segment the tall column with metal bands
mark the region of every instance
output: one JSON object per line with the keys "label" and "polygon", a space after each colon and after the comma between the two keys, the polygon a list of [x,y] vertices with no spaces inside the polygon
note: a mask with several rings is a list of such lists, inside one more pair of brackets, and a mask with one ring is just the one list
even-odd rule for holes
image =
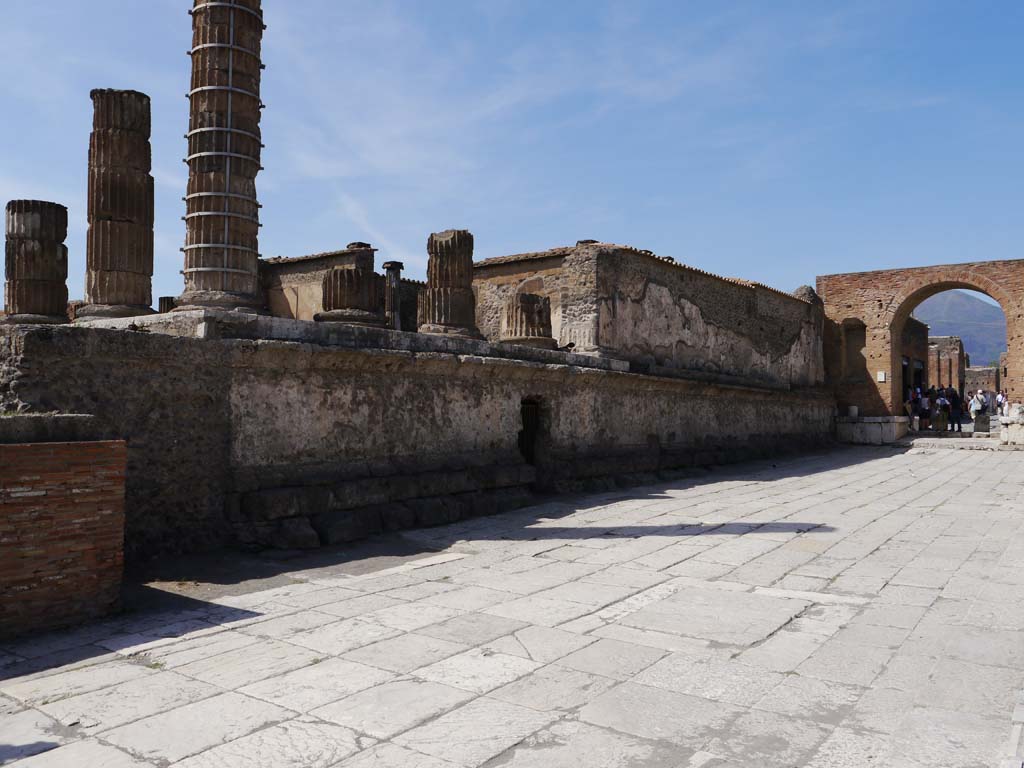
{"label": "tall column with metal bands", "polygon": [[260,116],[263,105],[260,98],[262,36],[264,29],[261,0],[193,0],[192,86],[190,92],[190,124],[187,136],[189,176],[186,200],[185,291],[178,301],[178,307],[257,308],[263,304],[258,283],[258,249],[259,211],[255,180],[261,168]]}
{"label": "tall column with metal bands", "polygon": [[90,93],[94,107],[93,130],[90,137],[89,162],[87,260],[85,296],[86,304],[77,310],[76,317],[129,317],[152,313],[154,194],[151,172],[151,120],[150,97],[135,91],[96,89]]}

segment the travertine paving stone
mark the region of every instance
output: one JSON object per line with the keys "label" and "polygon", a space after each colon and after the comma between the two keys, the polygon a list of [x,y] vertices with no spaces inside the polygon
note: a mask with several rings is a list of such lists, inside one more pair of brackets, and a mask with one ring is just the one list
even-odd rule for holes
{"label": "travertine paving stone", "polygon": [[475,697],[472,693],[441,684],[419,680],[401,680],[374,687],[313,711],[315,716],[341,724],[376,738],[387,739]]}
{"label": "travertine paving stone", "polygon": [[542,713],[485,697],[481,697],[429,723],[396,738],[398,743],[436,757],[470,768],[475,768],[554,720],[556,715]]}
{"label": "travertine paving stone", "polygon": [[322,565],[288,574],[291,584],[197,604],[189,610],[121,617],[0,647],[0,761],[35,768],[97,765],[121,768],[292,766],[332,768],[619,767],[956,768],[1011,764],[1024,743],[1024,455],[1017,453],[865,449],[727,468],[671,483],[559,501],[514,513],[408,532],[402,537],[433,552],[380,571],[351,576]]}
{"label": "travertine paving stone", "polygon": [[344,659],[333,658],[240,688],[240,692],[298,712],[304,713],[337,700],[388,681],[396,676],[390,672]]}
{"label": "travertine paving stone", "polygon": [[223,768],[227,766],[244,766],[248,768],[328,768],[344,758],[359,751],[364,744],[360,737],[348,729],[331,723],[292,720],[256,732],[214,748],[176,764],[178,768]]}
{"label": "travertine paving stone", "polygon": [[168,671],[130,681],[111,687],[41,705],[40,709],[64,725],[77,726],[85,731],[97,733],[196,701],[214,696],[223,691],[218,687]]}
{"label": "travertine paving stone", "polygon": [[100,768],[154,768],[153,764],[133,757],[123,751],[111,746],[100,743],[94,740],[86,740],[72,743],[17,762],[18,768],[82,768],[86,766]]}
{"label": "travertine paving stone", "polygon": [[104,733],[104,740],[146,760],[173,762],[199,753],[224,742],[239,738],[267,725],[289,719],[293,714],[279,707],[235,693],[224,694],[134,722]]}

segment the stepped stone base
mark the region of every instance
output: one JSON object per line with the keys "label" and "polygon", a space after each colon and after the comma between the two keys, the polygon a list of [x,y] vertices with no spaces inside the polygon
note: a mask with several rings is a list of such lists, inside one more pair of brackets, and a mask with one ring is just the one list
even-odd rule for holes
{"label": "stepped stone base", "polygon": [[13,325],[19,324],[28,325],[50,325],[65,324],[69,322],[67,316],[55,316],[31,314],[16,314],[4,316],[0,320],[0,324]]}
{"label": "stepped stone base", "polygon": [[184,293],[176,299],[175,312],[200,309],[219,309],[252,312],[258,312],[263,309],[261,300],[253,295],[219,291],[194,291]]}
{"label": "stepped stone base", "polygon": [[374,327],[386,327],[386,318],[380,314],[366,310],[352,309],[336,309],[315,314],[315,321],[320,322],[331,322]]}
{"label": "stepped stone base", "polygon": [[418,329],[419,333],[428,334],[443,335],[482,340],[484,337],[476,327],[470,326],[454,326],[426,323],[420,325]]}
{"label": "stepped stone base", "polygon": [[81,307],[76,311],[76,318],[122,318],[151,315],[156,313],[151,307],[140,305],[113,305],[89,304]]}

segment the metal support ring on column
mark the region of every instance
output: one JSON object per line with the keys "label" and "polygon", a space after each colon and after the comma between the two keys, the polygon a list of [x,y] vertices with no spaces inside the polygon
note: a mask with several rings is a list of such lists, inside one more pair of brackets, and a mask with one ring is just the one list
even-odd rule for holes
{"label": "metal support ring on column", "polygon": [[182,270],[182,274],[192,273],[213,272],[240,274],[255,277],[250,271],[231,268],[224,268],[218,267],[214,268],[208,267],[198,267],[194,268],[187,268]]}
{"label": "metal support ring on column", "polygon": [[186,202],[192,199],[207,197],[227,197],[242,200],[254,204],[258,209],[263,207],[255,197],[235,193],[219,192],[199,192],[189,194],[181,199]]}
{"label": "metal support ring on column", "polygon": [[258,59],[261,58],[260,53],[246,47],[228,43],[207,43],[194,46],[191,50],[186,52],[188,56],[204,49],[228,49],[244,53]]}
{"label": "metal support ring on column", "polygon": [[250,247],[230,244],[216,244],[206,243],[204,244],[199,244],[187,245],[180,249],[183,252],[200,249],[211,249],[234,250],[260,255],[258,250]]}
{"label": "metal support ring on column", "polygon": [[261,149],[265,146],[262,142],[262,138],[259,134],[241,129],[224,127],[205,127],[191,130],[184,136],[186,139],[201,133],[214,132],[224,132],[242,135],[253,139],[260,142]]}
{"label": "metal support ring on column", "polygon": [[263,14],[245,6],[238,5],[232,2],[207,2],[190,9],[188,12],[190,16],[199,11],[209,8],[223,7],[246,12],[258,19],[262,24],[263,20]]}
{"label": "metal support ring on column", "polygon": [[182,220],[187,220],[191,218],[210,217],[214,216],[235,218],[247,221],[261,227],[262,225],[257,218],[240,213],[225,211],[217,211],[207,212],[195,212],[189,213],[182,217]]}
{"label": "metal support ring on column", "polygon": [[212,151],[193,154],[183,160],[187,163],[193,160],[205,157],[225,157],[246,160],[257,165],[261,171],[265,169],[260,164],[260,159],[251,156],[238,153]]}
{"label": "metal support ring on column", "polygon": [[199,93],[213,91],[219,91],[233,93],[247,96],[255,99],[260,102],[260,109],[265,106],[260,99],[260,93],[251,91],[233,86],[224,86],[210,85],[208,86],[203,86],[190,90],[187,95],[188,98]]}

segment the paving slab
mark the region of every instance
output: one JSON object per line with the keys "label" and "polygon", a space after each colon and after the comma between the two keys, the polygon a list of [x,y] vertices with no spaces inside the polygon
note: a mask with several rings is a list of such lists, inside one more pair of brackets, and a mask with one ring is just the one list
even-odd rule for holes
{"label": "paving slab", "polygon": [[292,718],[294,713],[277,706],[235,693],[226,693],[200,701],[105,732],[103,740],[145,760],[174,762],[243,736],[269,725]]}
{"label": "paving slab", "polygon": [[312,711],[311,714],[322,719],[335,722],[376,738],[388,739],[423,722],[474,698],[472,693],[445,685],[426,681],[409,679],[391,682],[376,686]]}
{"label": "paving slab", "polygon": [[485,697],[481,697],[426,724],[397,737],[395,742],[424,753],[468,768],[476,768],[554,720],[556,716]]}

